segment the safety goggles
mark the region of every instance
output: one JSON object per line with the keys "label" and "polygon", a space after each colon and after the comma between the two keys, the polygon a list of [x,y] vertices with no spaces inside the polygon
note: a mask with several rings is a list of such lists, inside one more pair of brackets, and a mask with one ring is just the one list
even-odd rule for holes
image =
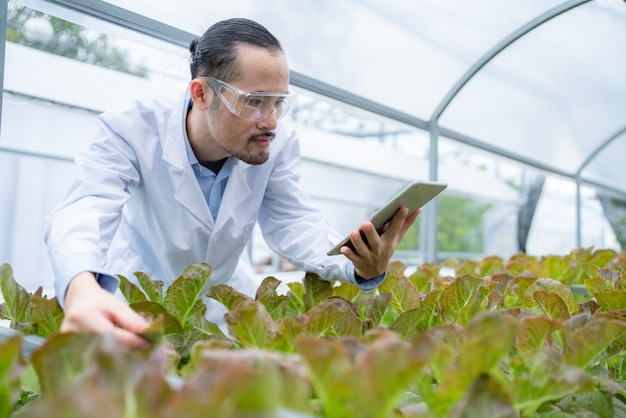
{"label": "safety goggles", "polygon": [[250,121],[257,121],[265,119],[274,113],[277,120],[282,118],[286,114],[292,103],[295,96],[291,93],[277,93],[255,92],[249,92],[238,88],[220,80],[210,77],[204,77],[208,82],[225,106],[235,115],[243,119]]}

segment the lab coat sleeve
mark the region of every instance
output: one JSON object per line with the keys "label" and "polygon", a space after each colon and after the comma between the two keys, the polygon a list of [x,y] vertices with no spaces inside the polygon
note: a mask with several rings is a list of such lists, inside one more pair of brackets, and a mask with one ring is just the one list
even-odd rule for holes
{"label": "lab coat sleeve", "polygon": [[331,228],[322,214],[299,184],[300,178],[299,170],[300,154],[298,139],[295,132],[291,131],[284,147],[280,149],[276,164],[270,177],[259,215],[259,222],[264,238],[272,250],[303,271],[316,273],[324,280],[332,281],[337,280],[350,282],[359,286],[366,291],[373,290],[383,281],[384,276],[368,281],[355,279],[353,264],[342,255],[328,257],[325,253],[343,238]]}
{"label": "lab coat sleeve", "polygon": [[106,271],[105,267],[107,250],[120,222],[123,205],[131,198],[128,189],[131,184],[139,185],[140,178],[136,163],[135,152],[128,142],[114,132],[102,118],[98,118],[99,122],[99,134],[87,152],[78,155],[75,160],[77,176],[64,201],[49,215],[44,239],[47,246],[55,276],[55,292],[62,307],[66,290],[72,278],[78,273],[89,271],[96,274],[101,285],[108,290],[113,291],[118,287],[118,278]]}

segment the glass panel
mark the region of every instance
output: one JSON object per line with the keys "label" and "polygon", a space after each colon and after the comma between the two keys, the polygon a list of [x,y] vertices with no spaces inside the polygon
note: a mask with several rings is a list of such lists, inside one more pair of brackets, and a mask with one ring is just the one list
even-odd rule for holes
{"label": "glass panel", "polygon": [[[9,39],[17,42],[6,42],[6,52],[1,145],[6,148],[71,158],[92,140],[96,131],[95,115],[100,112],[124,106],[132,99],[163,94],[181,94],[187,81],[187,65],[186,52],[179,48],[177,56],[170,46],[158,50],[81,26],[14,3],[9,1]],[[43,27],[49,21],[54,35],[45,42],[33,43],[29,40],[28,29],[33,20]],[[38,123],[29,123],[34,118]]]}
{"label": "glass panel", "polygon": [[490,211],[493,207],[493,203],[482,202],[469,198],[451,195],[443,195],[440,201],[438,223],[438,260],[444,260],[450,258],[460,259],[481,256],[486,253],[488,242],[484,239],[488,236],[493,236],[491,222],[487,221],[495,215]]}
{"label": "glass panel", "polygon": [[0,151],[0,229],[3,233],[0,242],[0,263],[10,263],[16,280],[29,291],[33,292],[42,285],[45,295],[54,296],[52,271],[43,239],[46,217],[58,203],[69,187],[75,175],[75,169],[71,162],[56,161],[43,158],[31,157],[8,152]]}
{"label": "glass panel", "polygon": [[[576,237],[576,186],[574,182],[564,179],[552,177],[548,177],[545,184],[541,199],[538,204],[534,222],[529,235],[528,252],[533,255],[566,254],[577,248]],[[581,233],[582,247],[593,247],[597,249],[608,248],[619,249],[619,245],[603,212],[594,190],[583,186],[581,190],[582,203],[581,222],[582,228]]]}
{"label": "glass panel", "polygon": [[[5,89],[14,92],[97,112],[126,105],[128,101],[140,98],[179,93],[189,80],[188,59],[187,50],[131,31],[60,8],[44,2],[30,2],[39,9],[33,9],[16,2],[10,1],[8,7],[7,55],[5,65]],[[45,26],[52,34],[44,41],[33,42],[33,33],[40,31]],[[56,15],[44,14],[51,11],[60,13]],[[24,65],[31,62],[37,65]]]}
{"label": "glass panel", "polygon": [[441,197],[438,216],[438,260],[442,261],[448,258],[460,259],[486,255],[497,255],[507,258],[518,251],[517,240],[517,206],[520,201],[520,189],[523,183],[524,170],[519,165],[495,156],[461,145],[443,137],[440,142],[439,171],[441,180],[448,182],[449,188]]}
{"label": "glass panel", "polygon": [[[89,110],[72,108],[52,103],[44,99],[38,98],[23,94],[9,92],[5,90],[4,94],[2,112],[2,134],[0,138],[0,144],[3,149],[11,149],[19,151],[46,155],[59,158],[71,158],[78,152],[83,150],[94,136],[96,129],[95,115]],[[32,123],[34,117],[37,123]]]}
{"label": "glass panel", "polygon": [[597,193],[593,188],[581,187],[581,194],[583,200],[581,210],[581,227],[582,225],[581,235],[582,239],[581,246],[585,248],[592,247],[596,249],[602,249],[609,248],[618,251],[622,248],[612,227],[604,212]]}

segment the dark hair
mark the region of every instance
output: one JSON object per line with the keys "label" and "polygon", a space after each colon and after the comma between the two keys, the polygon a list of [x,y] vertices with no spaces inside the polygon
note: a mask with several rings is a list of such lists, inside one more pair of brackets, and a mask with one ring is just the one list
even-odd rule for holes
{"label": "dark hair", "polygon": [[210,76],[228,82],[236,80],[241,76],[237,58],[237,46],[242,43],[265,48],[273,52],[283,52],[280,42],[265,27],[254,21],[242,18],[233,18],[218,22],[208,28],[202,36],[193,40],[190,44],[189,49],[191,54],[190,61],[190,70],[192,79],[201,76]]}

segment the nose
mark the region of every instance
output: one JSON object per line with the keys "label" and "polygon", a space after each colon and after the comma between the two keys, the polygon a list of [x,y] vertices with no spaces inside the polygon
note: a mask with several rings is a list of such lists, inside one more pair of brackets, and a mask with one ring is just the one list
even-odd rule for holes
{"label": "nose", "polygon": [[276,116],[276,109],[273,109],[267,117],[260,119],[257,121],[257,125],[259,128],[263,128],[268,130],[272,130],[276,129],[278,122],[278,120]]}

